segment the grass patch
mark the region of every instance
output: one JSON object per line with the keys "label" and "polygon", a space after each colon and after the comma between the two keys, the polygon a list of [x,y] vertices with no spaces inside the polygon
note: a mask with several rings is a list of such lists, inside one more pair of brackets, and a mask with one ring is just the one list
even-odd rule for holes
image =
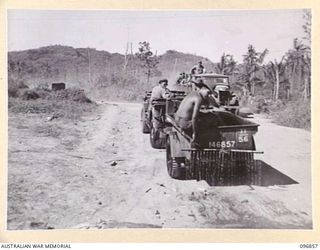
{"label": "grass patch", "polygon": [[311,126],[311,109],[310,100],[305,100],[301,98],[297,99],[293,101],[284,101],[279,99],[278,101],[274,102],[270,99],[268,99],[261,95],[259,95],[254,98],[253,102],[245,104],[248,106],[256,113],[267,114],[269,118],[270,118],[277,124],[290,127],[299,128],[310,130]]}
{"label": "grass patch", "polygon": [[39,125],[34,128],[34,131],[41,135],[42,136],[48,137],[52,137],[56,138],[60,137],[60,136],[62,132],[62,128],[55,124],[48,124],[44,126],[41,126]]}
{"label": "grass patch", "polygon": [[43,99],[29,100],[25,100],[18,98],[9,98],[8,102],[8,106],[9,112],[18,113],[43,114],[50,116],[54,116],[56,118],[64,118],[74,120],[76,120],[88,113],[92,112],[96,109],[96,105],[91,103],[92,104],[84,103],[78,103],[73,101],[67,100],[62,100],[58,101],[53,99]]}
{"label": "grass patch", "polygon": [[8,96],[11,97],[19,97],[23,91],[24,89],[28,89],[28,87],[29,86],[25,85],[24,81],[15,81],[9,78],[8,91]]}
{"label": "grass patch", "polygon": [[[9,112],[18,113],[43,114],[56,118],[64,118],[73,120],[77,120],[84,115],[93,111],[96,107],[95,103],[90,100],[85,94],[84,90],[76,88],[73,88],[56,91],[52,91],[46,86],[38,86],[37,88],[25,90],[17,95],[9,95],[8,104],[8,108]],[[22,89],[16,87],[16,89]]]}
{"label": "grass patch", "polygon": [[272,117],[274,122],[280,125],[288,126],[290,127],[301,128],[305,129],[310,130],[311,126],[311,108],[310,101],[308,100],[295,100],[297,101],[293,101],[286,103],[288,104],[281,105],[279,109],[275,109],[274,107],[271,107],[270,112],[271,117]]}

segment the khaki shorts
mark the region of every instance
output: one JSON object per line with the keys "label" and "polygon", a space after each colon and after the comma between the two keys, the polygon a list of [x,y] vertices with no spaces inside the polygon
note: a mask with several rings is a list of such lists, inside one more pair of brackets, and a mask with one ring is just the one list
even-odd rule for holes
{"label": "khaki shorts", "polygon": [[192,125],[192,121],[178,116],[175,116],[175,119],[180,128],[188,134],[192,135],[193,131]]}

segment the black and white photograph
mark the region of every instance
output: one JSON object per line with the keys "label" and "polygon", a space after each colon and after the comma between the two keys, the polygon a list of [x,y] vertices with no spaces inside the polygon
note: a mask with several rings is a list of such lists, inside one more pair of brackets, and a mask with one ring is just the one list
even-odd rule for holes
{"label": "black and white photograph", "polygon": [[7,59],[8,141],[6,230],[109,229],[296,229],[310,230],[314,228],[312,193],[313,180],[311,165],[311,73],[312,9],[294,9],[220,10],[214,9],[190,10],[117,10],[7,9]]}

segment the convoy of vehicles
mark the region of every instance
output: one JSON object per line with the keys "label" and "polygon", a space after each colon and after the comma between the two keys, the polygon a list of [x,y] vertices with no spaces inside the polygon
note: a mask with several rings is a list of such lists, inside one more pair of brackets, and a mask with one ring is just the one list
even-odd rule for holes
{"label": "convoy of vehicles", "polygon": [[[142,133],[150,133],[150,143],[153,148],[166,148],[167,171],[170,177],[183,180],[189,180],[194,179],[207,181],[209,185],[220,185],[257,184],[260,180],[260,168],[254,159],[254,154],[263,152],[256,151],[254,135],[258,130],[259,125],[239,116],[239,102],[235,96],[231,93],[227,76],[212,74],[201,74],[194,77],[203,79],[206,85],[216,94],[219,101],[220,107],[203,107],[200,111],[203,123],[208,123],[215,121],[212,125],[201,131],[199,138],[199,147],[195,148],[191,147],[192,135],[186,133],[179,127],[174,118],[174,115],[184,97],[193,87],[189,85],[172,92],[172,96],[167,99],[155,100],[150,102],[151,91],[146,93],[141,114],[142,128]],[[157,119],[152,115],[155,108],[161,114]]]}

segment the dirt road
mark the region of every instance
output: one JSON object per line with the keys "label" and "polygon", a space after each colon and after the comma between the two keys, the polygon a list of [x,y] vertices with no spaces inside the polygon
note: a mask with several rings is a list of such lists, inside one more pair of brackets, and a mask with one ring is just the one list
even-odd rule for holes
{"label": "dirt road", "polygon": [[[261,124],[256,139],[257,148],[266,152],[259,158],[271,166],[264,177],[267,186],[210,187],[205,181],[180,181],[172,179],[166,173],[165,150],[155,150],[150,147],[148,135],[142,134],[139,120],[140,104],[100,103],[101,112],[86,118],[80,122],[68,122],[57,119],[50,121],[38,115],[25,115],[9,114],[8,216],[8,229],[113,228],[159,227],[168,228],[301,228],[308,229],[312,228],[311,185],[311,164],[310,133],[304,130],[281,127],[273,124],[268,120],[259,117],[255,120]],[[286,184],[287,176],[298,184]]]}

